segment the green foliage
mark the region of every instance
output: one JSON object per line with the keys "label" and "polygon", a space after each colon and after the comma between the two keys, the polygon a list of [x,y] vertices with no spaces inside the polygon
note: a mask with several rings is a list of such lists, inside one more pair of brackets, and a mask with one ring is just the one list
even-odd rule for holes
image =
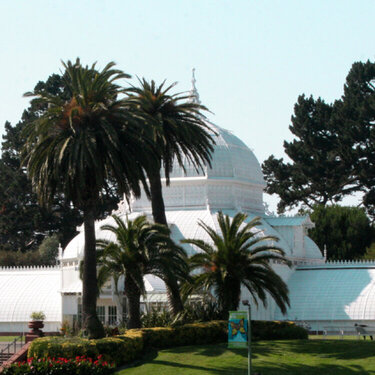
{"label": "green foliage", "polygon": [[145,349],[152,347],[169,347],[193,344],[223,342],[226,338],[227,323],[223,321],[192,324],[173,328],[158,328],[136,329],[127,330],[124,334],[112,337],[94,340],[89,340],[81,338],[46,337],[34,340],[29,348],[28,357],[33,357],[38,359],[52,357],[74,358],[78,356],[84,356],[94,358],[101,354],[104,360],[117,365],[130,362],[137,358],[141,357]]}
{"label": "green foliage", "polygon": [[365,63],[357,62],[353,64],[348,74],[344,88],[344,96],[332,104],[326,104],[320,97],[316,100],[312,97],[300,96],[294,108],[290,130],[296,138],[291,142],[284,142],[284,149],[292,163],[286,163],[281,159],[276,159],[272,154],[263,164],[263,170],[267,184],[266,192],[279,195],[278,211],[283,213],[285,209],[295,207],[301,204],[311,208],[316,204],[334,203],[342,200],[344,196],[357,192],[363,192],[363,204],[370,215],[375,215],[375,165],[374,161],[375,147],[375,88],[373,83],[375,79],[375,63],[369,61]]}
{"label": "green foliage", "polygon": [[83,356],[84,357],[77,357],[73,359],[61,358],[51,358],[40,360],[31,358],[27,360],[27,362],[16,363],[6,368],[2,373],[5,375],[21,375],[26,374],[49,375],[64,375],[68,374],[85,375],[105,375],[113,373],[114,369],[114,365],[107,362],[100,356],[96,359],[87,358]]}
{"label": "green foliage", "polygon": [[[179,346],[220,343],[227,341],[227,335],[228,321],[212,321],[211,322],[187,324],[175,327],[159,327],[127,330],[124,334],[113,337],[96,340],[89,340],[78,338],[45,337],[34,340],[29,349],[28,356],[40,359],[51,357],[57,357],[74,358],[78,356],[83,356],[95,358],[101,353],[104,360],[110,363],[114,362],[117,366],[122,364],[131,362],[139,358],[151,348],[170,348]],[[272,340],[281,339],[285,340],[296,339],[307,339],[307,331],[291,322],[252,321],[252,337],[256,340]]]}
{"label": "green foliage", "polygon": [[[198,171],[203,171],[206,165],[211,166],[211,157],[214,141],[212,137],[212,132],[206,122],[204,117],[201,113],[205,108],[185,94],[171,94],[170,91],[176,83],[164,88],[165,81],[158,87],[155,82],[142,79],[138,87],[132,87],[127,90],[127,103],[135,121],[143,128],[144,147],[149,150],[151,146],[152,152],[145,152],[146,158],[144,165],[150,187],[150,194],[153,218],[155,223],[167,225],[164,202],[162,193],[161,170],[163,166],[167,185],[169,185],[169,179],[175,160],[184,170],[186,161]],[[179,290],[178,282],[172,273],[164,275],[167,288],[168,299],[171,309],[175,315],[184,309]]]}
{"label": "green foliage", "polygon": [[278,211],[283,213],[286,207],[292,208],[302,203],[310,208],[314,204],[325,204],[330,201],[340,201],[345,194],[349,194],[355,189],[351,186],[345,186],[350,184],[350,171],[343,160],[339,155],[339,137],[338,130],[333,127],[330,122],[333,110],[332,105],[327,104],[320,98],[316,100],[312,97],[307,98],[302,94],[295,105],[292,120],[292,125],[288,127],[296,138],[291,142],[284,142],[284,151],[293,163],[284,163],[283,159],[276,159],[272,154],[263,164],[263,172],[267,183],[266,192],[270,194],[277,194],[281,199],[278,205]]}
{"label": "green foliage", "polygon": [[57,234],[53,234],[52,236],[49,236],[44,239],[38,249],[38,251],[41,257],[44,261],[44,264],[48,264],[53,265],[56,263],[56,259],[58,255],[59,241]]}
{"label": "green foliage", "polygon": [[196,246],[203,251],[193,255],[189,260],[192,270],[198,271],[192,278],[192,283],[185,285],[185,293],[190,294],[194,291],[204,291],[209,294],[212,289],[217,298],[220,311],[223,316],[231,310],[237,310],[240,301],[241,285],[245,286],[253,296],[257,297],[265,306],[267,293],[268,292],[282,311],[286,312],[286,307],[289,303],[287,286],[284,282],[273,270],[270,264],[270,260],[277,260],[284,264],[290,264],[284,256],[283,250],[273,245],[273,241],[279,241],[275,236],[258,236],[259,232],[256,228],[261,225],[260,217],[249,221],[246,214],[238,213],[232,218],[219,211],[217,218],[221,234],[217,233],[215,228],[211,228],[200,220],[199,224],[210,237],[211,242],[195,239],[187,239],[182,241]]}
{"label": "green foliage", "polygon": [[0,266],[7,267],[32,266],[47,265],[52,265],[56,264],[56,259],[58,251],[59,242],[59,238],[57,234],[53,234],[52,236],[45,238],[37,249],[24,251],[0,251]]}
{"label": "green foliage", "polygon": [[173,320],[174,322],[174,317],[171,312],[167,310],[163,311],[159,311],[158,309],[152,308],[151,310],[146,313],[142,314],[141,319],[142,328],[161,327],[167,327],[172,326]]}
{"label": "green foliage", "polygon": [[[46,106],[32,99],[29,107],[24,112],[20,121],[14,127],[6,121],[1,151],[0,168],[0,250],[19,251],[29,251],[37,248],[45,236],[57,232],[64,247],[76,233],[76,227],[81,221],[81,214],[69,206],[63,196],[55,195],[51,210],[40,207],[37,202],[37,195],[33,192],[31,183],[28,179],[25,169],[21,167],[21,150],[25,142],[25,137],[22,133],[23,129],[31,122],[39,118],[46,109]],[[38,82],[33,92],[55,94],[67,99],[69,95],[64,88],[62,77],[58,75],[51,75],[46,82]]]}
{"label": "green foliage", "polygon": [[308,332],[303,328],[296,325],[292,322],[268,321],[252,321],[252,327],[251,325],[252,335],[252,339],[257,340],[285,340],[304,339],[308,339]]}
{"label": "green foliage", "polygon": [[218,305],[217,302],[212,300],[212,297],[205,295],[202,301],[197,302],[193,303],[189,303],[185,304],[183,311],[177,315],[174,321],[174,325],[191,323],[200,322],[205,322],[215,320],[219,320],[223,318],[223,314]]}
{"label": "green foliage", "polygon": [[135,332],[140,331],[142,332],[145,347],[163,348],[188,345],[197,344],[221,342],[227,340],[227,323],[224,321],[214,321],[210,322],[188,324],[171,328],[173,327],[162,327],[146,328],[139,330],[130,330]]}
{"label": "green foliage", "polygon": [[169,177],[173,167],[174,159],[181,167],[185,168],[184,161],[188,160],[195,169],[203,171],[206,164],[211,166],[211,154],[214,142],[209,128],[205,121],[205,117],[199,112],[207,108],[190,100],[191,98],[185,94],[170,94],[170,90],[177,84],[175,83],[165,88],[165,81],[159,86],[153,81],[141,79],[139,87],[132,87],[127,90],[128,97],[127,102],[135,121],[139,123],[147,137],[144,144],[148,149],[151,145],[153,153],[148,155],[145,166],[150,186],[153,218],[156,223],[167,225],[160,180],[161,174],[161,168],[163,166],[167,184],[169,184]]}
{"label": "green foliage", "polygon": [[372,243],[369,248],[368,247],[365,254],[362,258],[362,259],[373,260],[375,259],[375,242],[372,242]]}
{"label": "green foliage", "polygon": [[327,258],[331,260],[347,260],[360,259],[366,252],[366,248],[370,246],[375,237],[375,232],[364,210],[364,209],[353,207],[345,207],[336,205],[330,206],[315,206],[310,216],[312,221],[315,223],[315,228],[309,230],[309,235],[317,244],[322,252],[325,244],[327,247]]}
{"label": "green foliage", "polygon": [[41,265],[44,264],[40,256],[39,251],[35,250],[23,252],[19,251],[0,251],[0,266],[5,267],[33,266]]}
{"label": "green foliage", "polygon": [[142,315],[141,319],[143,328],[160,327],[175,327],[186,324],[204,322],[208,322],[222,319],[222,314],[220,311],[216,302],[207,298],[202,301],[191,303],[186,303],[184,306],[184,310],[175,316],[169,311],[160,311],[154,308],[150,311]]}
{"label": "green foliage", "polygon": [[121,79],[131,77],[120,70],[114,68],[114,62],[108,63],[100,72],[93,63],[91,67],[83,66],[78,58],[75,62],[62,63],[65,70],[63,77],[65,86],[71,95],[67,100],[58,95],[42,92],[25,93],[46,108],[41,116],[27,125],[23,132],[26,140],[23,150],[25,166],[42,205],[51,206],[54,196],[61,194],[77,209],[83,211],[85,236],[84,257],[82,308],[83,324],[90,338],[104,337],[103,327],[96,315],[96,299],[97,291],[96,272],[95,221],[100,211],[100,196],[112,190],[113,180],[121,193],[140,195],[140,183],[145,181],[142,166],[134,156],[140,153],[137,129],[128,122],[129,116],[124,100],[117,98],[125,91],[116,83]]}
{"label": "green foliage", "polygon": [[176,281],[188,277],[187,257],[183,249],[175,244],[170,235],[170,230],[164,225],[149,223],[144,215],[138,217],[133,220],[126,219],[126,223],[114,214],[113,218],[116,225],[105,225],[100,229],[110,231],[116,235],[116,242],[101,240],[97,241],[98,252],[99,274],[114,278],[116,286],[120,276],[124,274],[124,290],[129,302],[129,328],[141,328],[140,313],[140,296],[145,293],[144,278],[145,274],[152,274],[159,277],[165,281],[168,286],[171,280]]}
{"label": "green foliage", "polygon": [[36,321],[44,321],[46,317],[43,311],[36,311],[32,312],[30,316],[31,320]]}

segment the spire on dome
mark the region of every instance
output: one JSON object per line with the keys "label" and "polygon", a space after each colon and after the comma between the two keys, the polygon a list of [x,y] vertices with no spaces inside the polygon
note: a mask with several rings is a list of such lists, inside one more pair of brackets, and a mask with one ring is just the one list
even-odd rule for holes
{"label": "spire on dome", "polygon": [[195,74],[195,68],[193,68],[192,71],[192,88],[190,92],[190,100],[192,103],[201,104],[198,92],[195,85],[196,81]]}

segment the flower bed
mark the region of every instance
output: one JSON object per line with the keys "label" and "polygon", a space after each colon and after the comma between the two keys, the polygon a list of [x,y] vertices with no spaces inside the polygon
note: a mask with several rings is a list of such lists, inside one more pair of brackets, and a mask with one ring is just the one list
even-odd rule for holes
{"label": "flower bed", "polygon": [[69,374],[86,375],[105,375],[113,373],[115,365],[103,360],[102,356],[98,356],[97,359],[88,358],[84,356],[78,356],[74,359],[60,358],[43,358],[39,359],[33,358],[29,358],[27,361],[14,364],[12,366],[5,368],[2,374],[7,375],[35,374],[42,375],[65,375]]}

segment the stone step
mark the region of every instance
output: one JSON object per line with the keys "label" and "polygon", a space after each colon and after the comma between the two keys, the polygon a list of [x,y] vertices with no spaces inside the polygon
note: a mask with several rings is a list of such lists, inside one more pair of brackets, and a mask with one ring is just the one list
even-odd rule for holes
{"label": "stone step", "polygon": [[0,365],[5,362],[11,358],[11,355],[12,357],[14,353],[4,353],[0,354]]}

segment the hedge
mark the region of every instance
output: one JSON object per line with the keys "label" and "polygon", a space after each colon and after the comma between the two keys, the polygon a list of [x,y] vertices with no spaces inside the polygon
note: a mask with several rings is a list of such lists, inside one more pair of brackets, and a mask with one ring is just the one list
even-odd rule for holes
{"label": "hedge", "polygon": [[51,358],[56,357],[71,358],[79,356],[84,356],[94,358],[101,354],[104,360],[118,365],[130,362],[142,356],[145,349],[149,347],[163,348],[186,345],[222,342],[226,340],[227,330],[227,323],[224,321],[212,321],[214,322],[190,324],[175,328],[160,328],[138,329],[127,330],[125,334],[101,339],[93,340],[78,338],[46,337],[37,339],[32,342],[28,352],[28,357],[39,358]]}
{"label": "hedge", "polygon": [[292,322],[268,321],[252,321],[252,339],[257,340],[280,340],[303,339],[308,339],[308,332],[303,328],[296,325]]}
{"label": "hedge", "polygon": [[[56,357],[73,358],[79,356],[84,356],[94,358],[102,354],[104,360],[119,365],[130,362],[142,356],[145,349],[152,347],[157,348],[166,348],[179,346],[217,343],[227,341],[227,321],[213,321],[202,323],[196,323],[175,327],[162,327],[127,330],[125,334],[96,340],[91,340],[79,338],[45,337],[34,340],[29,348],[28,357],[41,358]],[[283,339],[307,339],[307,331],[291,322],[280,322],[252,321],[252,338],[256,340]]]}

